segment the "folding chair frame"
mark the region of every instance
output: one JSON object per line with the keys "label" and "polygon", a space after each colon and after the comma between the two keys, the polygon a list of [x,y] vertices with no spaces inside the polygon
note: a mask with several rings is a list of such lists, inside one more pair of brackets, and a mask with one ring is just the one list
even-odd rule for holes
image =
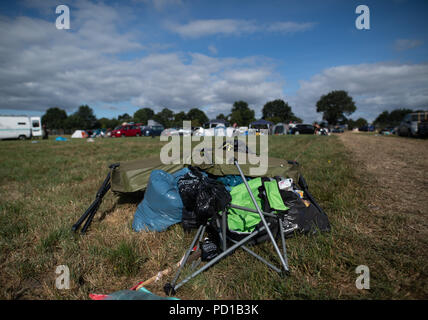
{"label": "folding chair frame", "polygon": [[[164,285],[164,290],[167,295],[175,294],[178,288],[179,288],[190,280],[209,268],[220,260],[233,252],[240,247],[245,251],[262,262],[275,271],[279,273],[285,272],[285,274],[289,274],[289,269],[287,255],[284,229],[281,220],[281,216],[270,213],[263,212],[258,205],[256,200],[239,165],[236,159],[234,162],[242,178],[251,198],[256,210],[231,204],[230,203],[229,208],[233,208],[259,214],[263,225],[241,240],[239,241],[234,240],[227,236],[226,229],[228,207],[221,215],[222,222],[220,227],[219,216],[215,217],[216,226],[218,228],[222,251],[220,254],[177,284],[176,283],[185,264],[198,239],[201,241],[207,225],[201,225],[196,233],[191,245],[187,251],[182,264],[178,270],[172,282]],[[265,229],[271,241],[280,260],[282,268],[278,268],[244,245],[255,237]],[[278,219],[278,223],[283,253],[279,248],[273,235],[269,227],[271,224],[266,221],[265,216]],[[233,242],[233,246],[227,247],[227,241]]]}

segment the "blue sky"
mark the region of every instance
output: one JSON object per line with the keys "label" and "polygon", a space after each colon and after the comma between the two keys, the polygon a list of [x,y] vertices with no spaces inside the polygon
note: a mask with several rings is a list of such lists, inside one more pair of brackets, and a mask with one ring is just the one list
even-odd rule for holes
{"label": "blue sky", "polygon": [[[193,1],[182,0],[77,1],[28,0],[19,2],[5,1],[0,3],[0,114],[43,114],[48,107],[58,106],[72,114],[80,104],[90,104],[98,117],[115,117],[125,112],[132,114],[140,107],[150,107],[157,111],[167,107],[177,112],[195,107],[203,109],[210,117],[229,112],[234,101],[246,100],[260,118],[263,104],[271,99],[281,98],[288,102],[296,114],[308,122],[321,119],[321,115],[316,113],[315,104],[321,95],[333,90],[347,90],[356,102],[357,110],[351,118],[364,117],[371,121],[382,111],[402,107],[427,109],[428,105],[428,21],[427,16],[428,2],[407,0],[361,1],[326,0],[322,1]],[[356,7],[362,3],[370,8],[370,30],[359,30],[355,27]],[[70,7],[70,30],[57,30],[55,7],[64,3]]]}

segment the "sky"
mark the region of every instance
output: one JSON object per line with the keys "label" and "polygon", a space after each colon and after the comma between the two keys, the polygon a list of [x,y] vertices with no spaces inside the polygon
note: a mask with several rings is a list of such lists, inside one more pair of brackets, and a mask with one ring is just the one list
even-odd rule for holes
{"label": "sky", "polygon": [[[149,107],[157,112],[166,107],[176,112],[199,108],[212,118],[221,113],[229,114],[234,101],[245,100],[260,119],[264,103],[276,99],[282,99],[290,104],[294,113],[306,122],[322,120],[322,114],[316,112],[316,103],[321,96],[333,90],[346,90],[355,102],[357,109],[350,117],[354,119],[363,117],[372,122],[381,111],[399,108],[428,109],[428,1],[402,0],[355,1],[351,0],[283,0],[261,1],[243,0],[213,1],[191,0],[67,1],[45,0],[0,1],[0,114],[43,115],[48,108],[59,107],[71,114],[82,104],[89,104],[98,118],[105,117],[112,118],[124,113],[132,114],[140,108]],[[55,13],[58,5],[67,5],[70,13],[70,29],[58,29],[55,22],[62,12]],[[369,7],[369,29],[358,29],[355,22],[361,14],[355,11],[360,4]]]}

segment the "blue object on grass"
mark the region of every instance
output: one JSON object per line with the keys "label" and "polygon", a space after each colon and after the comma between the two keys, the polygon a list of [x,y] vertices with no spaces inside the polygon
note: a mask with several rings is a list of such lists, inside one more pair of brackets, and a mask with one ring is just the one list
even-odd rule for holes
{"label": "blue object on grass", "polygon": [[134,291],[136,290],[124,290],[118,291],[108,295],[104,300],[179,300],[178,298],[172,297],[163,297],[156,295],[152,293],[148,290],[146,288],[142,287],[141,289]]}
{"label": "blue object on grass", "polygon": [[180,223],[182,219],[182,213],[183,205],[177,185],[178,179],[185,175],[189,170],[188,168],[184,168],[172,174],[170,174],[162,170],[154,170],[151,172],[149,181],[142,201],[138,206],[134,216],[132,227],[135,231],[163,231],[173,224]]}
{"label": "blue object on grass", "polygon": [[59,136],[61,137],[58,137],[54,140],[57,141],[67,141],[67,138],[66,138]]}

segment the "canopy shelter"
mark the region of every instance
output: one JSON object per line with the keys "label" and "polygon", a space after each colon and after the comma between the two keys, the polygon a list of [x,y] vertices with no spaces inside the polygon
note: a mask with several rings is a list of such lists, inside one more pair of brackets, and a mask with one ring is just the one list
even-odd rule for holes
{"label": "canopy shelter", "polygon": [[222,126],[227,127],[229,126],[229,122],[225,120],[221,119],[213,119],[215,120],[210,120],[210,121],[204,124],[204,128],[208,129],[210,128],[214,128],[218,126],[218,125]]}
{"label": "canopy shelter", "polygon": [[288,125],[287,125],[283,123],[278,123],[274,125],[272,129],[272,134],[277,135],[282,135],[287,134],[288,129]]}
{"label": "canopy shelter", "polygon": [[271,133],[271,129],[274,124],[272,122],[262,119],[255,121],[251,123],[250,122],[249,128],[255,129],[259,131],[261,129],[265,129],[269,130],[269,133]]}

